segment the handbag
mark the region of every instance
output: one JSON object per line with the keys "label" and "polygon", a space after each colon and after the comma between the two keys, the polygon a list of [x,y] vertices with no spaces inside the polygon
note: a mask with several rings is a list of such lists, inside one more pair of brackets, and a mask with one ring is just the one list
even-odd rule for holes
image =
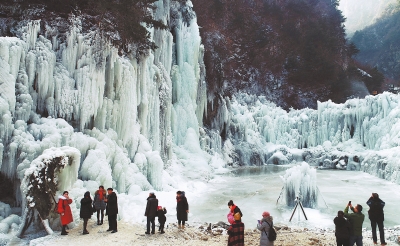
{"label": "handbag", "polygon": [[231,224],[233,224],[235,222],[233,214],[232,214],[230,211],[227,215],[228,222]]}

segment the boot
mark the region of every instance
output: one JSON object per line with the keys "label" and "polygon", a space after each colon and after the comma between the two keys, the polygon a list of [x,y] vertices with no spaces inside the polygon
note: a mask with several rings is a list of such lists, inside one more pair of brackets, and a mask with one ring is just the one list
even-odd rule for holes
{"label": "boot", "polygon": [[66,226],[62,226],[62,230],[61,235],[68,235],[68,233],[66,231]]}
{"label": "boot", "polygon": [[163,229],[160,233],[163,234],[165,233]]}
{"label": "boot", "polygon": [[181,230],[185,229],[185,225],[182,225],[181,229],[183,229]]}
{"label": "boot", "polygon": [[178,229],[181,229],[181,225],[179,223],[178,225]]}
{"label": "boot", "polygon": [[90,233],[86,230],[83,231],[84,236],[85,234],[89,234]]}

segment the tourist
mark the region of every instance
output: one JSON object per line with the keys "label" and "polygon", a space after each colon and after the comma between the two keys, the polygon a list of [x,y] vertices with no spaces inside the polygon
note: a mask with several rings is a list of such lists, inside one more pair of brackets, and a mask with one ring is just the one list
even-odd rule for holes
{"label": "tourist", "polygon": [[344,217],[344,212],[342,211],[338,211],[337,215],[338,216],[334,218],[335,230],[335,234],[336,238],[337,246],[348,246],[349,244],[351,229],[349,221]]}
{"label": "tourist", "polygon": [[115,192],[114,193],[112,188],[108,188],[107,191],[108,195],[105,201],[107,203],[106,210],[106,215],[108,215],[108,219],[109,227],[107,231],[111,231],[111,233],[115,233],[118,231],[117,228],[117,221],[118,207],[117,196]]}
{"label": "tourist", "polygon": [[[94,200],[93,204],[97,213],[97,225],[103,225],[104,211],[106,207],[105,198],[106,200],[106,191],[104,190],[104,186],[99,186],[99,191],[98,189],[95,193]],[[99,217],[99,216],[101,212],[101,221]]]}
{"label": "tourist", "polygon": [[166,223],[166,218],[165,213],[166,215],[167,211],[165,207],[163,208],[160,206],[158,206],[157,214],[158,220],[159,224],[160,222],[159,231],[162,234],[166,233],[164,231],[165,221]]}
{"label": "tourist", "polygon": [[89,234],[89,232],[87,230],[87,225],[88,221],[91,217],[93,213],[92,204],[92,200],[90,196],[90,192],[88,191],[84,193],[84,198],[81,199],[80,204],[81,202],[80,213],[80,218],[82,218],[84,222],[83,223],[83,234]]}
{"label": "tourist", "polygon": [[270,217],[270,213],[265,211],[265,212],[262,213],[262,217],[261,221],[259,220],[257,225],[257,229],[261,231],[260,244],[260,246],[273,246],[274,244],[274,242],[269,240],[268,236],[269,232],[269,230],[273,225],[273,219],[271,215]]}
{"label": "tourist", "polygon": [[68,233],[66,230],[67,225],[73,221],[73,219],[71,209],[69,205],[70,204],[72,203],[72,199],[69,198],[69,194],[68,191],[64,191],[62,196],[59,196],[58,208],[58,212],[60,215],[61,224],[62,226],[62,230],[61,235],[68,235]]}
{"label": "tourist", "polygon": [[228,203],[228,206],[232,215],[236,215],[234,214],[239,213],[241,218],[242,216],[243,218],[243,215],[239,207],[234,204],[232,200],[231,199]]}
{"label": "tourist", "polygon": [[370,208],[368,212],[369,217],[371,224],[372,233],[373,239],[374,244],[377,244],[377,240],[376,227],[378,225],[380,235],[380,239],[381,245],[386,245],[384,234],[384,223],[383,225],[384,218],[384,214],[383,209],[385,205],[385,202],[380,199],[378,194],[376,193],[372,193],[372,195],[367,202],[367,204]]}
{"label": "tourist", "polygon": [[185,227],[185,221],[189,220],[188,219],[189,207],[187,200],[187,199],[185,196],[185,192],[183,191],[177,191],[176,195],[177,205],[176,209],[177,211],[178,228],[180,229],[184,229]]}
{"label": "tourist", "polygon": [[[363,240],[362,233],[362,226],[364,219],[365,215],[361,212],[362,210],[362,206],[358,204],[357,204],[356,208],[352,206],[351,202],[349,202],[344,211],[344,217],[348,218],[352,227],[352,230],[349,242],[349,246],[353,246],[355,242],[357,246],[361,246],[363,245],[362,238]],[[349,214],[349,206],[353,211],[353,213]]]}
{"label": "tourist", "polygon": [[148,197],[147,199],[147,203],[145,213],[146,218],[147,216],[147,229],[145,233],[146,234],[150,234],[150,222],[151,224],[151,234],[154,234],[155,232],[155,218],[157,214],[158,200],[155,195],[154,192],[150,192]]}
{"label": "tourist", "polygon": [[229,227],[227,232],[229,236],[228,239],[228,246],[244,246],[244,230],[245,228],[244,223],[241,222],[241,218],[240,213],[235,213],[234,217],[235,221],[235,222]]}

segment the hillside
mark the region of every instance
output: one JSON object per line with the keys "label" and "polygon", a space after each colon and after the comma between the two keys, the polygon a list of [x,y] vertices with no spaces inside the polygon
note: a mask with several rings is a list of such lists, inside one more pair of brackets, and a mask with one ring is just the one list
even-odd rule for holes
{"label": "hillside", "polygon": [[376,67],[395,83],[399,83],[400,71],[400,65],[399,61],[400,55],[400,46],[399,42],[400,38],[400,34],[398,30],[400,29],[400,5],[399,3],[387,9],[382,18],[378,19],[376,23],[360,31],[357,31],[352,38],[352,42],[356,44],[360,51],[356,58],[359,61]]}

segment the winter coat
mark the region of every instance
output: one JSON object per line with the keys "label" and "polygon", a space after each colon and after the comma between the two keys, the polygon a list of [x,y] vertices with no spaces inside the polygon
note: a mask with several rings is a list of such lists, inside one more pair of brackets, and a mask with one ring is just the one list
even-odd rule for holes
{"label": "winter coat", "polygon": [[270,226],[273,226],[273,220],[272,216],[267,216],[269,217],[263,217],[261,221],[257,225],[257,229],[261,231],[260,242],[260,246],[273,246],[274,244],[274,242],[269,241],[268,237]]}
{"label": "winter coat", "polygon": [[72,203],[72,199],[68,199],[63,196],[59,196],[58,207],[58,212],[60,215],[61,224],[64,226],[72,222],[73,220],[71,209],[69,205],[70,204]]}
{"label": "winter coat", "polygon": [[350,223],[346,218],[342,217],[335,217],[333,221],[334,221],[335,227],[335,234],[336,238],[342,239],[346,239],[350,238],[351,231],[351,227]]}
{"label": "winter coat", "polygon": [[244,232],[245,228],[244,224],[240,221],[235,221],[235,223],[234,223],[229,227],[227,232],[229,236],[228,239],[228,246],[244,246]]}
{"label": "winter coat", "polygon": [[166,218],[165,213],[166,215],[167,211],[166,209],[161,209],[163,210],[157,210],[157,214],[158,220],[160,224],[163,223],[167,222],[166,221]]}
{"label": "winter coat", "polygon": [[81,202],[80,213],[80,218],[86,219],[90,219],[93,213],[92,204],[92,200],[90,197],[90,193],[88,192],[86,192],[84,198],[81,199],[80,204]]}
{"label": "winter coat", "polygon": [[356,213],[352,213],[350,214],[348,213],[349,207],[347,206],[344,211],[344,217],[348,218],[350,222],[352,228],[351,235],[358,236],[362,236],[362,225],[365,217],[363,213],[360,212]]}
{"label": "winter coat", "polygon": [[188,215],[186,211],[189,210],[189,206],[186,197],[182,194],[177,201],[176,212],[177,210],[177,219],[181,221],[187,221],[188,219]]}
{"label": "winter coat", "polygon": [[103,199],[100,199],[100,190],[97,190],[95,193],[93,204],[94,204],[96,210],[105,210],[106,206],[106,204],[104,200],[106,197],[106,192],[107,191],[103,190]]}
{"label": "winter coat", "polygon": [[152,218],[156,217],[157,214],[158,200],[155,195],[154,195],[147,197],[147,203],[145,213],[144,215],[148,217]]}
{"label": "winter coat", "polygon": [[112,192],[112,193],[108,195],[107,200],[108,200],[107,202],[106,211],[106,215],[114,215],[118,214],[118,209],[117,196],[115,192]]}
{"label": "winter coat", "polygon": [[380,222],[384,221],[384,214],[383,209],[385,205],[385,202],[378,198],[370,198],[367,202],[367,204],[370,208],[368,212],[369,218],[372,221]]}

